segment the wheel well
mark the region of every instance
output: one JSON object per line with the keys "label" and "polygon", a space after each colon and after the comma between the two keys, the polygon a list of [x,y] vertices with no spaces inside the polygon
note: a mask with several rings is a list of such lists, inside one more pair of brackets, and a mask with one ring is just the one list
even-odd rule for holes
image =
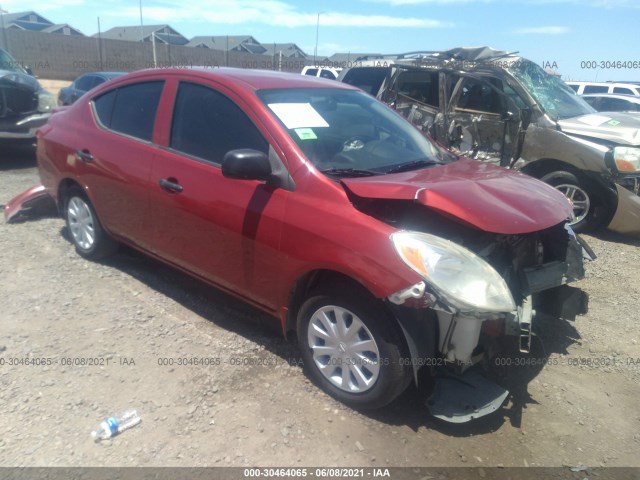
{"label": "wheel well", "polygon": [[65,217],[65,209],[64,207],[68,193],[72,188],[78,188],[82,190],[82,186],[74,180],[70,179],[64,179],[60,184],[58,188],[58,209],[61,216]]}
{"label": "wheel well", "polygon": [[286,320],[285,333],[296,330],[297,312],[305,300],[309,297],[310,293],[324,285],[340,286],[341,288],[354,290],[363,295],[366,295],[373,299],[376,298],[366,287],[356,280],[342,273],[331,270],[315,270],[307,273],[297,280],[289,295],[287,316]]}
{"label": "wheel well", "polygon": [[596,199],[601,201],[604,205],[608,205],[612,215],[617,207],[617,194],[614,186],[609,184],[602,176],[595,173],[592,175],[566,162],[554,159],[541,159],[527,165],[520,170],[523,173],[539,179],[552,172],[560,170],[566,171],[575,175],[578,179],[583,181],[586,185],[591,187],[595,193],[599,194]]}
{"label": "wheel well", "polygon": [[574,174],[579,177],[583,177],[581,170],[568,163],[559,160],[551,159],[542,159],[529,164],[522,168],[520,171],[526,174],[539,179],[551,172],[559,170],[563,170]]}

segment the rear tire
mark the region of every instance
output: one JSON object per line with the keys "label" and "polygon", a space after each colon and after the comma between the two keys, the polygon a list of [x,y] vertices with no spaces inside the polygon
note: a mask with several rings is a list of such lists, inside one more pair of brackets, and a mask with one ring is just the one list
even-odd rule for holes
{"label": "rear tire", "polygon": [[595,230],[603,226],[610,217],[611,208],[602,194],[599,188],[590,182],[585,181],[573,173],[561,170],[550,173],[542,177],[541,180],[557,189],[567,197],[572,202],[574,218],[569,223],[576,232],[586,232]]}
{"label": "rear tire", "polygon": [[78,254],[87,259],[94,260],[99,260],[108,256],[117,250],[118,244],[104,230],[91,203],[83,191],[78,188],[73,188],[68,193],[66,198],[64,211],[67,226],[73,243]]}
{"label": "rear tire", "polygon": [[390,403],[406,389],[412,378],[411,369],[401,360],[407,357],[405,341],[396,321],[373,297],[367,298],[357,289],[341,288],[318,290],[304,302],[298,313],[297,324],[297,334],[306,371],[313,381],[328,394],[353,408],[370,409],[380,408]]}

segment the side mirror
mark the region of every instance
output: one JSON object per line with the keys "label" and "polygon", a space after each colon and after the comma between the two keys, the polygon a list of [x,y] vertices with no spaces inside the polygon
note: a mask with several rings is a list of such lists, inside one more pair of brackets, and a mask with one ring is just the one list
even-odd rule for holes
{"label": "side mirror", "polygon": [[272,176],[272,168],[268,157],[265,153],[251,149],[238,149],[229,151],[225,155],[221,166],[223,176],[229,178],[235,179],[269,181]]}
{"label": "side mirror", "polygon": [[32,76],[36,76],[33,73],[33,72],[30,66],[26,66],[25,69],[28,75]]}

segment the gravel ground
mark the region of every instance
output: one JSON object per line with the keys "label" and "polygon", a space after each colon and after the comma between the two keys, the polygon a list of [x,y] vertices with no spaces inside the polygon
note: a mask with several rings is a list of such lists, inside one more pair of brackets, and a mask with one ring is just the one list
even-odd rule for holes
{"label": "gravel ground", "polygon": [[[607,233],[585,237],[600,258],[588,265],[588,276],[579,285],[591,295],[590,312],[573,323],[547,320],[537,323],[541,330],[534,357],[547,359],[546,366],[510,368],[500,380],[512,391],[509,401],[497,414],[463,426],[448,425],[430,418],[420,393],[411,387],[398,402],[380,412],[366,415],[346,408],[315,388],[301,371],[296,345],[281,338],[275,320],[210,287],[126,248],[104,263],[87,262],[75,254],[62,220],[50,213],[18,224],[0,223],[0,361],[0,466],[566,466],[640,466],[640,386],[640,241]],[[0,150],[0,204],[39,181],[31,151],[4,148]],[[104,417],[131,408],[137,408],[143,423],[113,439],[94,445],[88,434]],[[208,365],[178,365],[185,358],[207,359]],[[22,364],[10,365],[11,359],[21,359]]]}

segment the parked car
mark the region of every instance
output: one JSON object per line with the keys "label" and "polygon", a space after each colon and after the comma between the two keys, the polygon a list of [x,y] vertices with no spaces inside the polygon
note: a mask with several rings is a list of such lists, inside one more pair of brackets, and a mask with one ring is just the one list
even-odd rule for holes
{"label": "parked car", "polygon": [[305,66],[301,72],[302,75],[306,75],[330,79],[334,80],[338,78],[341,68],[326,67],[320,66]]}
{"label": "parked car", "polygon": [[26,68],[5,51],[0,48],[0,140],[17,141],[23,140],[32,142],[35,138],[36,130],[46,122],[55,104],[55,97],[44,89]]}
{"label": "parked car", "polygon": [[605,93],[629,95],[640,96],[640,84],[634,83],[608,82],[569,81],[567,83],[578,95],[588,94]]}
{"label": "parked car", "polygon": [[640,112],[640,97],[630,95],[608,94],[587,94],[581,96],[585,101],[595,109],[600,112]]}
{"label": "parked car", "polygon": [[[532,177],[469,159],[459,159],[429,140],[388,107],[354,87],[301,75],[224,68],[146,70],[117,78],[94,89],[87,100],[55,113],[39,133],[37,155],[41,181],[60,209],[77,252],[87,259],[99,259],[113,252],[120,241],[239,297],[279,319],[283,333],[296,331],[306,371],[329,394],[353,407],[380,408],[398,396],[426,365],[427,373],[439,365],[449,373],[438,380],[430,412],[446,420],[460,422],[495,411],[508,392],[469,370],[510,342],[523,352],[529,351],[534,317],[543,313],[570,319],[586,311],[586,293],[565,283],[584,277],[583,256],[590,257],[587,245],[566,226],[572,208],[561,193]],[[23,196],[7,205],[11,211],[28,199]]]}
{"label": "parked car", "polygon": [[414,54],[387,59],[363,60],[362,66],[343,70],[338,80],[361,88],[394,108],[417,127],[454,152],[487,162],[519,170],[553,185],[572,201],[574,209],[573,228],[577,231],[587,231],[606,226],[621,233],[640,234],[640,137],[636,134],[640,128],[640,116],[623,113],[600,115],[557,76],[547,74],[540,66],[516,55],[483,47],[453,49],[445,52]]}
{"label": "parked car", "polygon": [[82,74],[75,79],[70,86],[60,89],[58,96],[58,105],[63,106],[70,105],[73,103],[85,93],[95,87],[107,81],[125,74],[127,72],[94,72]]}

